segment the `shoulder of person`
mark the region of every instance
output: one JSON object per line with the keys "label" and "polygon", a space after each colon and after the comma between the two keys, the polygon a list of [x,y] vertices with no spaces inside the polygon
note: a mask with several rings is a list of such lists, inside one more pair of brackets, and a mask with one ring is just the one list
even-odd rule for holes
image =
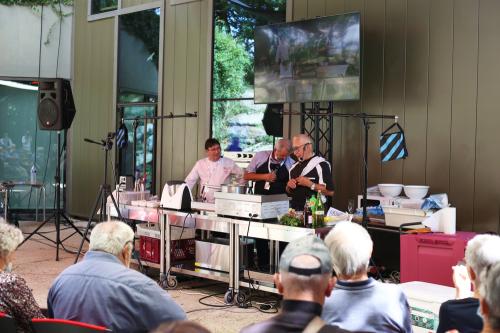
{"label": "shoulder of person", "polygon": [[27,286],[27,284],[24,278],[23,278],[19,275],[15,273],[10,273],[2,272],[0,275],[0,279],[2,286],[2,288],[5,288],[22,285]]}
{"label": "shoulder of person", "polygon": [[233,159],[225,157],[221,157],[222,164],[225,165],[234,165],[236,163]]}

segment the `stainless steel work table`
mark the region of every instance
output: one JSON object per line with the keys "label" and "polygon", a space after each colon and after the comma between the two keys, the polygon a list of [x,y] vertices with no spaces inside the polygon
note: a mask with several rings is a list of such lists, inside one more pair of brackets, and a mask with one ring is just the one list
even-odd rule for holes
{"label": "stainless steel work table", "polygon": [[[160,284],[165,288],[176,288],[178,279],[172,273],[194,276],[227,283],[228,287],[225,297],[226,303],[245,303],[247,295],[240,291],[240,287],[254,288],[265,291],[277,293],[277,290],[272,283],[262,284],[257,276],[271,282],[273,273],[240,271],[240,237],[246,237],[262,239],[271,241],[271,265],[275,267],[279,266],[279,242],[290,242],[302,236],[328,232],[328,228],[314,229],[288,226],[256,220],[251,221],[235,218],[218,216],[213,213],[204,214],[198,213],[187,213],[178,211],[155,208],[140,207],[120,204],[120,210],[123,217],[153,223],[159,223],[160,235]],[[228,234],[229,240],[229,273],[200,268],[188,263],[173,263],[171,259],[171,227],[182,228],[190,228],[210,232],[218,232]],[[251,274],[251,279],[255,282],[242,281],[242,275]],[[111,207],[110,215],[117,215]]]}
{"label": "stainless steel work table", "polygon": [[[235,287],[234,277],[236,276],[234,263],[235,253],[235,234],[234,221],[229,218],[220,217],[215,215],[206,215],[194,213],[187,213],[169,210],[161,210],[160,227],[160,252],[161,256],[160,261],[160,282],[162,286],[170,288],[175,288],[177,284],[176,276],[171,275],[172,272],[195,276],[228,283],[228,295],[233,295],[233,291]],[[171,227],[192,228],[199,230],[224,233],[229,235],[229,273],[215,271],[204,269],[187,264],[176,264],[172,265],[170,253],[171,241]]]}
{"label": "stainless steel work table", "polygon": [[[160,223],[161,244],[160,248],[161,258],[161,279],[163,287],[174,288],[177,284],[175,276],[171,275],[172,272],[201,277],[228,283],[228,289],[225,296],[225,301],[231,304],[234,300],[238,303],[245,303],[246,295],[239,290],[241,286],[277,293],[277,289],[271,286],[241,281],[240,262],[240,236],[248,237],[262,239],[271,241],[272,263],[276,267],[279,263],[279,253],[278,246],[279,242],[289,242],[306,235],[314,235],[318,231],[314,229],[285,226],[277,223],[265,223],[257,220],[251,221],[213,215],[192,214],[168,210],[162,210],[162,215]],[[171,264],[170,257],[170,230],[173,226],[177,227],[194,228],[200,230],[219,232],[229,234],[230,247],[229,252],[229,260],[230,264],[229,273],[225,273],[192,267],[177,267]],[[272,280],[272,274],[259,273],[260,276],[267,275],[268,280]]]}

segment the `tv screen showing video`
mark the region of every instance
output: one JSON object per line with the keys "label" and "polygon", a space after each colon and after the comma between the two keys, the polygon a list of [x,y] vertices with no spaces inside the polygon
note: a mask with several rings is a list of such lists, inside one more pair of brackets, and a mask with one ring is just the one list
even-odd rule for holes
{"label": "tv screen showing video", "polygon": [[257,27],[255,31],[255,58],[254,99],[255,103],[310,102],[329,101],[354,100],[359,99],[360,93],[360,14],[355,12],[346,14],[288,23],[270,25]]}

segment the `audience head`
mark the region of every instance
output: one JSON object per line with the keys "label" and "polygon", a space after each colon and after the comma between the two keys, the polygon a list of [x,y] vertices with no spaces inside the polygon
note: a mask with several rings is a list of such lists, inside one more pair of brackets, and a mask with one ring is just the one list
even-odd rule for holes
{"label": "audience head", "polygon": [[0,271],[4,271],[9,272],[12,270],[12,262],[14,257],[14,253],[17,248],[24,238],[21,230],[7,223],[0,217]]}
{"label": "audience head", "polygon": [[279,273],[275,274],[275,283],[280,293],[283,294],[285,300],[299,300],[312,301],[320,304],[324,303],[325,296],[329,296],[335,284],[335,280],[332,276],[332,264],[330,255],[328,249],[321,239],[311,235],[299,239],[288,244],[281,256],[279,268]]}
{"label": "audience head", "polygon": [[468,242],[465,253],[465,259],[469,274],[474,284],[475,289],[479,289],[481,285],[481,273],[488,267],[500,261],[500,236],[487,234],[483,234],[481,235],[477,235]]}
{"label": "audience head", "polygon": [[279,139],[276,143],[274,148],[275,154],[275,158],[279,160],[283,160],[287,158],[290,153],[291,148],[291,144],[290,140],[286,139]]}
{"label": "audience head", "polygon": [[484,327],[483,331],[494,332],[500,332],[500,262],[497,263],[490,267],[483,269],[481,276],[481,280],[482,282],[480,290],[480,312],[483,318]]}
{"label": "audience head", "polygon": [[102,251],[116,256],[124,265],[129,266],[133,247],[134,237],[134,233],[130,226],[120,221],[113,221],[107,222],[98,223],[93,229],[90,236],[89,250],[94,251]]}
{"label": "audience head", "polygon": [[198,324],[194,322],[188,321],[172,321],[174,322],[165,323],[161,325],[157,328],[150,333],[210,333],[210,331]]}
{"label": "audience head", "polygon": [[373,248],[373,243],[367,231],[358,224],[350,222],[340,222],[331,230],[325,239],[325,242],[332,256],[333,268],[340,280],[349,280],[352,278],[366,275]]}

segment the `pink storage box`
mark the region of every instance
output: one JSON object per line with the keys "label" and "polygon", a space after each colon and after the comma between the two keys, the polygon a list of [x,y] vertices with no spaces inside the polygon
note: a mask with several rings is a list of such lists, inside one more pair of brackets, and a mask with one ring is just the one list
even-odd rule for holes
{"label": "pink storage box", "polygon": [[465,249],[468,241],[476,235],[476,233],[470,232],[458,232],[454,235],[446,235],[441,233],[419,234],[405,234],[400,236],[400,279],[401,283],[413,281],[419,281],[426,282],[453,287],[452,274],[452,267],[459,261],[464,259]]}

